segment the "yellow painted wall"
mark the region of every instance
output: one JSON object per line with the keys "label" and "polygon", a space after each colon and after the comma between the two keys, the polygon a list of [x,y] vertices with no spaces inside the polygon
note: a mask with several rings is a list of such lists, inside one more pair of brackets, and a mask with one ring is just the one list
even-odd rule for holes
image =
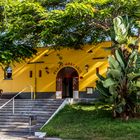
{"label": "yellow painted wall", "polygon": [[[78,71],[79,75],[79,77],[83,77],[84,78],[79,78],[79,90],[81,91],[85,91],[87,86],[88,87],[95,87],[95,82],[97,79],[96,73],[96,69],[98,66],[100,70],[100,74],[104,74],[106,71],[108,65],[107,61],[107,56],[110,52],[103,49],[103,47],[107,47],[111,45],[111,43],[110,42],[107,42],[96,45],[96,46],[92,45],[88,45],[84,46],[82,50],[64,49],[60,51],[50,50],[45,49],[47,48],[39,48],[38,51],[37,55],[32,58],[26,62],[18,64],[15,64],[15,66],[13,66],[13,77],[12,75],[13,80],[4,80],[4,75],[2,70],[0,70],[0,89],[4,89],[2,90],[7,93],[10,92],[18,92],[22,90],[25,86],[31,85],[33,86],[35,91],[35,77],[36,79],[36,92],[55,92],[56,88],[56,78],[57,74],[61,68],[69,66],[74,68]],[[29,76],[29,71],[33,71],[33,76],[31,79]],[[95,57],[106,57],[105,59],[102,59],[94,60]],[[89,65],[89,68],[88,73],[85,69],[85,65]],[[42,77],[39,77],[39,70],[42,70]],[[49,73],[48,74],[44,68],[48,67],[48,71]],[[62,58],[62,60],[60,60],[57,54],[59,54]],[[40,61],[44,61],[44,63],[33,63],[36,62],[42,62]],[[64,64],[60,66],[59,64],[60,61]],[[88,53],[89,50],[92,50],[92,53]],[[29,62],[31,63],[26,63]],[[35,75],[36,72],[36,77]],[[30,90],[25,90],[28,91]]]}

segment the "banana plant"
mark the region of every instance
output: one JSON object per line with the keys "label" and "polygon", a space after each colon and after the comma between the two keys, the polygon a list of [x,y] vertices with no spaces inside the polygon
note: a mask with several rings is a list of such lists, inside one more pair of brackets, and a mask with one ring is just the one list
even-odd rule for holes
{"label": "banana plant", "polygon": [[[116,39],[117,41],[117,46],[119,47],[116,47],[114,53],[108,57],[108,60],[109,66],[106,73],[106,76],[104,77],[97,73],[98,79],[96,82],[96,88],[101,96],[100,95],[102,102],[103,100],[105,104],[111,105],[109,106],[112,107],[113,117],[132,117],[135,115],[138,102],[137,98],[137,94],[138,96],[140,92],[140,55],[138,51],[138,45],[139,39],[134,39],[132,43],[129,38],[127,34],[128,32],[128,26],[126,26],[126,22],[124,25],[123,20],[122,16],[117,18],[115,19],[114,23],[116,36],[120,36]],[[123,24],[123,28],[127,29],[125,31],[125,35],[121,30],[122,26],[116,26],[118,21],[118,25]]]}
{"label": "banana plant", "polygon": [[113,24],[114,22],[114,26],[115,36],[116,34],[115,39],[116,41],[121,44],[126,42],[128,34],[129,25],[128,21],[128,17],[127,16],[124,18],[120,16],[119,16],[115,18],[114,17]]}

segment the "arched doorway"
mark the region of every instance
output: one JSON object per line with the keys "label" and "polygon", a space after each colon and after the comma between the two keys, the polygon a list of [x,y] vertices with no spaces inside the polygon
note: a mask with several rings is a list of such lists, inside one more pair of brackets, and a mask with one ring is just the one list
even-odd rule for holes
{"label": "arched doorway", "polygon": [[74,68],[70,67],[65,67],[61,69],[58,73],[56,79],[56,98],[78,98],[79,82],[79,77],[78,73]]}

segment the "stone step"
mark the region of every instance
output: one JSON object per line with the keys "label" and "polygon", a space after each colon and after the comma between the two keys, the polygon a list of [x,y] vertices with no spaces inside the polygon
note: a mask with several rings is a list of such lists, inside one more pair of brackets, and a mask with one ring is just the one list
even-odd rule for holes
{"label": "stone step", "polygon": [[[7,124],[22,124],[24,123],[27,124],[25,123],[29,124],[29,119],[25,120],[27,119],[23,120],[25,119],[9,119],[5,120],[7,119],[3,119],[0,121],[0,125]],[[37,123],[40,123],[45,122],[43,121],[39,122]],[[3,120],[3,121],[2,122],[2,120]]]}
{"label": "stone step", "polygon": [[[24,99],[20,100],[19,99],[15,99],[15,102],[20,103],[60,103],[64,101],[62,100],[44,100],[46,99],[42,100],[28,100]],[[5,103],[10,100],[0,100],[0,105],[1,103]],[[12,101],[11,100],[11,102],[12,102]]]}
{"label": "stone step", "polygon": [[[61,101],[65,99],[31,99],[33,100],[29,99],[16,99],[14,100],[23,101]],[[10,99],[0,99],[0,101],[8,101]]]}
{"label": "stone step", "polygon": [[[9,124],[11,125],[7,124],[3,124],[0,126],[0,130],[2,128],[7,128],[11,129],[12,126],[13,130],[15,128],[26,128],[31,127],[29,123],[28,123],[24,125],[20,124],[15,125],[17,124]],[[40,122],[35,125],[39,128],[41,128],[43,126],[45,122]]]}
{"label": "stone step", "polygon": [[26,114],[24,115],[16,114],[14,115],[10,113],[11,114],[0,114],[0,119],[3,118],[8,118],[6,119],[11,118],[16,118],[25,119],[29,117],[30,116]]}
{"label": "stone step", "polygon": [[[58,108],[54,107],[56,108],[33,108],[35,107],[27,108],[23,108],[15,107],[14,109],[16,111],[21,111],[21,112],[25,111],[29,112],[30,111],[40,111],[43,112],[41,111],[46,112],[51,112],[56,110]],[[1,112],[7,111],[5,112],[12,111],[13,109],[14,108],[7,108],[9,107],[5,108],[2,108],[0,111]]]}
{"label": "stone step", "polygon": [[[19,103],[40,103],[44,104],[45,103],[59,103],[63,102],[63,100],[59,101],[49,101],[45,100],[43,101],[33,100],[27,101],[23,99],[23,101],[19,100],[16,100],[15,98],[14,102]],[[13,100],[10,101],[9,100],[5,101],[1,101],[0,99],[0,103],[4,103],[9,102],[7,101],[11,102],[13,102]]]}
{"label": "stone step", "polygon": [[28,123],[29,122],[29,118],[26,119],[14,118],[9,119],[11,118],[6,119],[8,118],[2,118],[0,122],[0,125],[2,123],[3,125],[3,122],[6,122],[10,124],[10,122],[13,123],[13,122],[18,123],[25,123],[23,122]]}
{"label": "stone step", "polygon": [[[46,117],[46,116],[49,116],[52,115],[54,112],[46,112],[46,113],[36,113],[36,112],[15,112],[14,115],[22,115],[22,116],[27,115],[27,116],[38,116],[38,117]],[[6,117],[6,118],[10,116],[13,115],[12,111],[11,112],[0,112],[1,116]],[[6,117],[6,116],[8,116]],[[1,117],[0,118],[1,118]]]}
{"label": "stone step", "polygon": [[[32,105],[29,105],[25,104],[27,105],[22,104],[18,105],[19,104],[15,104],[15,107],[18,108],[45,108],[43,109],[48,108],[59,108],[57,107],[61,104],[51,105],[34,105],[30,104]],[[13,105],[6,105],[1,108],[13,108]],[[1,104],[0,107],[2,106]]]}
{"label": "stone step", "polygon": [[0,124],[0,132],[22,132],[26,133],[31,132],[39,131],[39,129],[43,126],[39,124],[40,125],[28,126],[30,125],[25,126],[21,126],[11,125],[5,125],[1,126]]}
{"label": "stone step", "polygon": [[[45,106],[43,107],[48,106],[57,106],[61,104],[62,103],[16,103],[15,101],[15,106],[22,106],[20,107],[27,106],[33,106],[38,107]],[[12,107],[13,106],[13,102],[11,102],[5,105],[8,106]],[[1,103],[3,104],[0,104],[1,107],[4,103]]]}
{"label": "stone step", "polygon": [[[59,103],[64,101],[62,100],[51,100],[53,101],[49,100],[29,100],[29,101],[24,99],[20,100],[16,99],[13,101],[17,102],[21,103],[21,102],[25,103],[23,102],[30,103],[34,103],[32,102],[37,103]],[[0,103],[5,103],[9,101],[10,100],[0,100]],[[10,101],[12,102],[13,100]]]}
{"label": "stone step", "polygon": [[[5,124],[3,121],[3,124],[0,124],[0,128],[7,128],[5,127],[14,128],[25,128],[23,127],[27,128],[25,127],[30,127],[29,123],[27,122],[13,122],[9,123],[5,122]],[[36,123],[33,127],[38,127],[42,126],[42,123],[38,122],[40,123]]]}
{"label": "stone step", "polygon": [[14,128],[0,128],[0,132],[10,132],[21,133],[19,132],[26,133],[31,133],[32,131],[32,133],[37,129],[24,128],[19,128],[21,129],[17,128],[12,129]]}
{"label": "stone step", "polygon": [[0,118],[30,118],[28,117],[33,115],[39,117],[37,118],[45,117],[49,117],[53,114],[52,113],[44,114],[31,114],[33,113],[27,114],[21,114],[23,113],[19,114],[20,113],[16,114],[15,112],[14,116],[12,113],[7,114],[9,113],[5,114],[7,113],[3,114],[0,114]]}
{"label": "stone step", "polygon": [[20,124],[16,123],[18,124],[14,123],[16,124],[12,123],[8,123],[10,124],[6,123],[4,124],[0,124],[0,128],[24,128],[29,127],[29,123],[23,123],[25,124],[19,123]]}
{"label": "stone step", "polygon": [[[12,113],[13,105],[12,107],[13,102],[8,103],[4,108],[0,109],[0,131],[3,132],[16,132],[21,133],[19,132],[26,133],[31,133],[40,129],[43,125],[51,116],[57,109],[62,103],[65,100],[47,99],[32,100],[28,99],[15,99],[15,112],[14,116]],[[31,116],[36,116],[36,125],[32,126],[29,126],[30,115]],[[0,100],[0,106],[9,100],[2,100],[4,99]]]}
{"label": "stone step", "polygon": [[[26,120],[22,119],[9,119],[5,120],[7,119],[3,119],[0,121],[0,125],[9,124],[23,124],[24,123],[29,125],[29,119],[24,119]],[[38,120],[37,118],[36,123],[37,124],[43,125],[43,124],[50,118],[45,118],[47,119]]]}
{"label": "stone step", "polygon": [[[22,121],[24,122],[19,121],[21,122],[15,122],[13,119],[14,123],[10,123],[10,121],[9,121],[5,123],[1,123],[0,125],[3,127],[5,127],[5,125],[9,125],[20,126],[24,126],[22,125],[27,126],[29,126],[29,120],[28,122]],[[44,126],[43,125],[46,121],[47,120],[43,120],[41,121],[36,121],[36,124],[39,124],[40,126]],[[24,123],[26,124],[21,124]]]}
{"label": "stone step", "polygon": [[[14,102],[18,104],[26,104],[26,103],[38,105],[36,104],[44,104],[42,105],[47,104],[57,104],[62,103],[62,101],[56,102],[58,101],[54,102],[56,101],[48,101],[50,102],[44,101],[19,101],[15,100]],[[6,100],[6,102],[4,101],[5,102],[0,101],[0,104],[3,104],[7,102]],[[13,102],[14,101],[9,101],[8,105],[9,104],[12,104]]]}
{"label": "stone step", "polygon": [[[22,101],[16,101],[13,103],[17,104],[26,104],[24,105],[28,104],[31,105],[29,104],[36,105],[46,105],[44,104],[48,105],[52,105],[55,104],[53,105],[58,104],[62,103],[62,101],[60,102],[53,102],[55,101],[49,102],[44,102],[40,101],[39,103],[39,101],[35,102],[37,101],[32,102]],[[0,105],[4,105],[2,104],[6,103],[8,102],[1,102],[0,100]],[[10,104],[11,104],[12,106],[13,102],[14,101],[10,101],[10,102],[7,103]]]}
{"label": "stone step", "polygon": [[[51,115],[53,112],[54,111],[50,112],[34,112],[36,111],[30,112],[26,112],[28,111],[22,112],[16,112],[15,110],[15,115],[25,115],[32,116],[30,115],[37,116],[42,116]],[[8,115],[9,116],[14,114],[11,112],[0,112],[2,114],[5,116]]]}

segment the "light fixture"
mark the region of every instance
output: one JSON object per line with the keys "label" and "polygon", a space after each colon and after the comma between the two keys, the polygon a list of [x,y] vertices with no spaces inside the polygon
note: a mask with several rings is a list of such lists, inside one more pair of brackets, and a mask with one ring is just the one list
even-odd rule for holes
{"label": "light fixture", "polygon": [[49,73],[49,68],[47,67],[45,67],[45,70],[48,75]]}
{"label": "light fixture", "polygon": [[89,65],[87,64],[86,63],[85,68],[85,69],[87,73],[89,69]]}
{"label": "light fixture", "polygon": [[83,79],[83,76],[80,76],[80,79]]}
{"label": "light fixture", "polygon": [[50,56],[46,53],[45,52],[44,57]]}
{"label": "light fixture", "polygon": [[9,66],[5,68],[5,79],[11,79],[12,77],[12,67]]}
{"label": "light fixture", "polygon": [[94,53],[92,52],[94,51],[90,50],[86,53]]}
{"label": "light fixture", "polygon": [[96,73],[99,74],[99,67],[96,67]]}

